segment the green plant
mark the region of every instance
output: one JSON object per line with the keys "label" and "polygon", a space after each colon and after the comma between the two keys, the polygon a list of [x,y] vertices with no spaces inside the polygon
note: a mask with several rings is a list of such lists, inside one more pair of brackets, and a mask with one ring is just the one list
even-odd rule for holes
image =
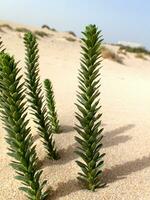
{"label": "green plant", "polygon": [[49,112],[48,111],[50,119],[50,121],[53,134],[54,133],[59,133],[60,131],[59,121],[58,118],[55,106],[55,102],[53,89],[51,81],[49,79],[45,79],[44,82],[46,97],[48,110]]}
{"label": "green plant", "polygon": [[49,34],[43,31],[38,31],[38,30],[33,33],[38,36],[43,38],[44,37],[48,37],[49,35]]}
{"label": "green plant", "polygon": [[68,33],[75,37],[76,37],[76,34],[72,31],[68,31]]}
{"label": "green plant", "polygon": [[52,28],[51,28],[47,25],[44,24],[44,26],[43,24],[41,28],[45,28],[51,31],[57,32],[56,31],[56,29]]}
{"label": "green plant", "polygon": [[[4,53],[5,51],[6,50],[2,47],[4,47],[3,42],[1,39],[1,36],[0,38],[0,53]],[[0,94],[1,92],[1,82],[0,84]],[[1,100],[1,95],[0,97],[0,102]],[[0,107],[1,109],[1,104]]]}
{"label": "green plant", "polygon": [[38,52],[38,45],[36,39],[36,37],[30,32],[26,33],[25,32],[24,41],[24,42],[26,50],[26,56],[25,60],[26,66],[26,86],[28,90],[27,94],[28,96],[28,100],[31,106],[32,111],[31,114],[34,115],[34,121],[36,124],[40,135],[43,139],[43,143],[47,151],[48,155],[49,158],[58,159],[58,154],[55,147],[55,143],[53,139],[51,130],[48,119],[46,107],[43,101],[43,95],[40,80],[39,72],[39,68],[38,57],[39,59]]}
{"label": "green plant", "polygon": [[49,30],[51,30],[51,29],[48,25],[44,24],[44,26],[43,24],[41,28],[45,28]]}
{"label": "green plant", "polygon": [[4,47],[3,44],[2,39],[1,41],[1,36],[0,38],[0,52],[4,52],[6,50],[2,47]]}
{"label": "green plant", "polygon": [[102,141],[102,134],[103,129],[101,126],[101,114],[98,114],[99,108],[100,108],[99,103],[99,74],[100,76],[99,68],[100,62],[101,64],[100,57],[101,57],[100,52],[101,43],[102,41],[100,33],[95,25],[90,25],[86,27],[85,32],[83,32],[84,38],[81,39],[82,43],[81,47],[82,49],[81,68],[79,71],[79,76],[78,78],[79,82],[79,86],[80,92],[78,92],[77,97],[78,103],[76,104],[78,111],[76,113],[76,117],[79,123],[75,125],[75,129],[78,133],[80,137],[75,137],[78,144],[78,146],[75,152],[80,156],[83,161],[76,161],[79,166],[81,167],[82,173],[78,173],[78,179],[82,181],[86,186],[90,190],[94,191],[96,188],[104,186],[101,179],[102,171],[102,167],[104,162],[103,160],[104,152],[102,155],[99,151],[102,146],[101,139]]}
{"label": "green plant", "polygon": [[0,28],[6,28],[10,30],[14,30],[13,29],[9,24],[2,24],[1,23]]}
{"label": "green plant", "polygon": [[30,132],[30,128],[28,126],[28,120],[26,120],[26,102],[24,101],[25,97],[24,91],[23,87],[24,83],[20,83],[22,76],[18,74],[20,70],[15,62],[14,58],[3,52],[0,55],[0,77],[1,95],[0,108],[1,114],[1,118],[4,123],[5,129],[7,131],[7,135],[6,140],[9,145],[9,151],[8,155],[12,157],[11,165],[15,170],[17,174],[16,179],[22,182],[23,186],[19,188],[21,190],[25,192],[28,199],[33,200],[45,200],[47,196],[47,191],[43,192],[43,188],[46,182],[47,181],[40,182],[40,177],[42,173],[42,170],[38,170],[37,163],[37,157]]}
{"label": "green plant", "polygon": [[69,37],[64,37],[67,41],[71,42],[75,42],[77,40],[75,38]]}
{"label": "green plant", "polygon": [[[1,39],[1,36],[0,39],[0,54],[5,52],[5,49],[2,47],[4,47],[3,42]],[[0,95],[1,93],[1,82],[0,84]],[[1,100],[1,94],[0,96],[0,102]],[[1,108],[1,102],[0,104],[0,110]]]}
{"label": "green plant", "polygon": [[128,46],[120,45],[120,50],[126,50],[127,52],[134,53],[143,53],[149,55],[150,55],[150,50],[149,52],[146,48],[142,47],[132,47]]}
{"label": "green plant", "polygon": [[17,32],[21,32],[25,33],[30,32],[30,30],[26,28],[22,27],[18,27],[15,29]]}
{"label": "green plant", "polygon": [[135,57],[140,59],[147,60],[147,59],[144,55],[143,53],[137,53],[135,56]]}

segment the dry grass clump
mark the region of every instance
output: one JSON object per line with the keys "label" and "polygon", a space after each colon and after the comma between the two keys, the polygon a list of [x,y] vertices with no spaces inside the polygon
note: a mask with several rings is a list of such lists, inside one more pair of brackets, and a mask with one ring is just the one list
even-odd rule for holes
{"label": "dry grass clump", "polygon": [[[37,30],[33,32],[36,36],[40,37],[44,38],[42,37],[47,37],[51,35],[43,31],[41,31]],[[19,27],[15,29],[17,32],[27,33],[28,32],[32,32],[32,31],[26,28],[22,27]]]}
{"label": "dry grass clump", "polygon": [[77,40],[75,38],[69,37],[64,37],[67,41],[71,42],[75,42]]}
{"label": "dry grass clump", "polygon": [[105,58],[109,59],[122,64],[123,62],[122,57],[121,57],[109,49],[103,46],[101,50],[102,52],[102,57]]}
{"label": "dry grass clump", "polygon": [[34,32],[35,35],[43,38],[44,37],[48,37],[49,35],[49,34],[43,31],[37,31],[39,30],[35,31]]}
{"label": "dry grass clump", "polygon": [[47,25],[44,24],[44,26],[43,24],[41,28],[45,28],[51,31],[55,31],[56,33],[56,29],[52,28],[51,28]]}
{"label": "dry grass clump", "polygon": [[68,31],[68,33],[75,37],[76,37],[76,34],[72,31]]}
{"label": "dry grass clump", "polygon": [[0,28],[6,28],[10,30],[14,30],[13,29],[9,24],[0,24]]}
{"label": "dry grass clump", "polygon": [[23,27],[18,27],[15,29],[17,32],[21,32],[25,33],[28,32],[32,32],[28,29]]}
{"label": "dry grass clump", "polygon": [[147,60],[147,59],[143,53],[137,53],[135,56],[135,57],[140,59]]}

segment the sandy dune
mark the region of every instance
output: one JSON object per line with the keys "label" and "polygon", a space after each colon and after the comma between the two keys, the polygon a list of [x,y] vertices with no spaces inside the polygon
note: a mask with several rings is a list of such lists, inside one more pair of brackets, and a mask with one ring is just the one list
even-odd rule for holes
{"label": "sandy dune", "polygon": [[[52,36],[39,39],[40,59],[40,69],[42,80],[49,77],[53,82],[57,105],[58,112],[63,131],[60,135],[55,136],[56,142],[61,155],[61,159],[55,162],[47,160],[45,152],[40,140],[32,123],[32,130],[37,147],[37,151],[41,162],[41,166],[44,172],[42,176],[48,180],[48,186],[52,186],[52,194],[50,199],[54,200],[58,199],[63,200],[150,200],[150,60],[143,60],[135,58],[131,53],[124,57],[124,64],[120,64],[106,59],[102,64],[103,66],[101,72],[102,84],[101,88],[102,120],[104,128],[104,146],[103,151],[106,152],[104,172],[104,177],[107,182],[107,186],[103,189],[99,189],[94,193],[81,189],[77,182],[76,177],[78,171],[80,170],[75,163],[76,156],[73,152],[76,145],[74,138],[76,132],[72,129],[75,121],[74,116],[75,107],[74,102],[76,101],[77,77],[79,65],[80,51],[80,44],[78,39],[74,42],[67,41],[64,37],[71,36],[67,33],[51,32]],[[0,200],[25,200],[23,193],[18,190],[19,182],[13,178],[14,172],[9,165],[10,158],[7,155],[7,145],[4,139],[5,133],[1,123],[0,134]],[[17,60],[21,60],[20,65],[23,69],[24,63],[24,48],[22,38],[22,34],[5,29],[5,33],[0,32],[0,34],[8,51],[15,56]],[[111,48],[115,48],[113,45]]]}

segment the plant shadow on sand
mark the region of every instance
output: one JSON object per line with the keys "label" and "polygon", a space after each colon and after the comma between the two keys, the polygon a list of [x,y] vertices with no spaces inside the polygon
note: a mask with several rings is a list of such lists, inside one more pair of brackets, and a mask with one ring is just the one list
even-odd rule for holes
{"label": "plant shadow on sand", "polygon": [[131,124],[127,124],[129,125],[122,126],[113,130],[109,132],[104,132],[103,145],[104,148],[111,147],[111,146],[115,146],[121,143],[124,143],[131,139],[131,136],[127,135],[119,135],[135,127],[135,125]]}
{"label": "plant shadow on sand", "polygon": [[77,179],[73,179],[71,180],[70,180],[66,182],[62,182],[58,183],[57,189],[55,190],[51,190],[49,197],[49,199],[54,200],[56,200],[60,198],[61,197],[67,196],[68,195],[74,192],[75,192],[79,191],[83,189],[79,182],[78,183]]}
{"label": "plant shadow on sand", "polygon": [[[124,179],[129,175],[133,173],[144,169],[148,167],[150,167],[150,154],[149,156],[145,156],[132,161],[129,161],[125,163],[113,166],[114,167],[104,169],[103,179],[104,181],[105,182],[109,184],[119,180]],[[122,135],[120,136],[119,134],[124,132],[130,129],[136,127],[132,124],[129,124],[129,125],[122,127],[118,128],[113,131],[105,133],[104,144],[104,148],[105,148],[112,146],[120,144],[118,143],[123,143],[128,141],[131,137],[127,135]]]}
{"label": "plant shadow on sand", "polygon": [[[113,167],[110,169],[104,169],[104,173],[102,181],[108,184],[115,181],[125,178],[128,175],[139,170],[141,170],[146,167],[150,166],[150,157],[143,157],[145,158],[135,160],[135,161],[128,162],[122,165],[117,165]],[[66,182],[62,182],[58,183],[57,189],[52,191],[50,195],[49,199],[56,200],[60,198],[81,190],[84,189],[77,180],[78,179],[73,179]],[[117,128],[109,132],[103,133],[105,134],[104,145],[105,148],[117,145],[120,143],[124,143],[128,141],[131,137],[123,135],[121,136],[120,134],[125,132],[135,127],[131,124]],[[78,157],[74,152],[75,149],[77,145],[77,143],[72,143],[74,144],[70,145],[65,149],[61,149],[59,152],[61,156],[61,159],[56,161],[49,161],[48,159],[44,159],[42,167],[43,168],[52,164],[57,165],[65,164],[66,163],[77,158]],[[106,187],[108,186],[107,184]]]}
{"label": "plant shadow on sand", "polygon": [[61,125],[61,127],[60,128],[62,133],[67,133],[73,131],[74,131],[74,127],[73,126],[65,125]]}
{"label": "plant shadow on sand", "polygon": [[76,150],[77,143],[72,143],[74,144],[70,145],[65,149],[65,148],[58,151],[59,155],[60,155],[60,159],[55,161],[56,160],[51,161],[53,160],[49,160],[46,156],[42,161],[39,161],[42,168],[44,168],[48,166],[55,165],[63,165],[71,161],[76,159],[77,157],[78,159],[78,155],[74,153],[75,148]]}
{"label": "plant shadow on sand", "polygon": [[[145,169],[145,168],[150,167],[150,154],[149,156],[145,156],[140,159],[137,159],[133,161],[129,161],[123,164],[114,166],[110,169],[105,169],[104,171],[103,180],[102,180],[105,184],[106,182],[106,187],[110,186],[108,184],[119,180],[124,179],[129,175],[135,172]],[[67,181],[69,182],[62,182],[58,183],[58,185],[57,189],[52,191],[50,197],[50,199],[55,200],[59,199],[59,197],[63,197],[68,195],[74,192],[80,191],[80,190],[84,189],[76,179],[72,180]]]}
{"label": "plant shadow on sand", "polygon": [[125,163],[118,165],[116,165],[110,168],[111,169],[106,169],[104,170],[104,174],[103,176],[104,182],[109,183],[110,183],[114,182],[118,180],[125,179],[126,177],[127,176],[133,173],[144,169],[148,167],[150,167],[150,154],[149,156],[145,156],[140,159],[141,158],[131,161],[129,161]]}
{"label": "plant shadow on sand", "polygon": [[[52,161],[48,159],[46,157],[42,160],[44,161],[40,161],[42,168],[52,165],[63,165],[69,162],[78,158],[78,155],[74,153],[75,150],[78,145],[78,143],[76,142],[66,147],[68,148],[64,148],[60,150],[59,149],[59,154],[61,158],[60,159],[56,161]],[[134,127],[134,125],[130,124],[128,125],[126,125],[113,130],[109,132],[104,133],[105,136],[103,141],[104,145],[104,149],[105,148],[112,146],[117,145],[120,143],[124,143],[128,141],[131,137],[123,135],[118,135]]]}
{"label": "plant shadow on sand", "polygon": [[[61,125],[60,128],[60,133],[58,134],[65,133],[71,133],[69,132],[75,131],[74,127],[69,125]],[[35,141],[41,137],[37,134],[33,136],[33,141]],[[102,126],[105,126],[107,124],[102,124]]]}

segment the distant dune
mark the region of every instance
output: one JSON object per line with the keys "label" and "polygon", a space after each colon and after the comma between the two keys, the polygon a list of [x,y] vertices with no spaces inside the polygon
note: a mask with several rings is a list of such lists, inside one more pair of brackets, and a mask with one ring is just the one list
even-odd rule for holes
{"label": "distant dune", "polygon": [[[23,36],[24,32],[29,30],[35,33],[38,38],[40,58],[40,69],[41,79],[50,78],[54,86],[57,108],[60,121],[63,131],[60,135],[55,136],[57,146],[60,151],[61,159],[57,161],[47,161],[45,152],[40,140],[37,136],[37,132],[31,121],[32,130],[37,146],[37,152],[41,162],[41,165],[44,171],[43,175],[48,181],[47,186],[53,186],[51,200],[123,200],[150,200],[150,132],[150,58],[149,54],[142,53],[131,53],[125,50],[121,50],[119,45],[104,44],[103,51],[103,57],[105,58],[102,63],[101,76],[101,103],[102,107],[101,112],[103,113],[102,120],[104,128],[104,144],[103,151],[106,152],[104,171],[104,178],[108,184],[105,188],[99,189],[94,193],[81,189],[77,182],[76,177],[79,169],[75,162],[77,157],[73,154],[76,144],[74,138],[76,134],[73,128],[75,121],[74,114],[75,110],[76,94],[78,83],[77,77],[80,64],[80,42],[79,38],[68,32],[59,32],[55,30],[50,30],[46,28],[40,28],[11,23],[4,21],[0,21],[0,35],[8,52],[15,57],[17,61],[20,60],[19,64],[22,69],[22,74],[24,71],[24,51]],[[20,183],[12,177],[16,175],[9,165],[10,159],[7,154],[7,145],[4,139],[5,133],[1,122],[0,135],[0,200],[24,200],[26,199],[21,192],[17,189]]]}

